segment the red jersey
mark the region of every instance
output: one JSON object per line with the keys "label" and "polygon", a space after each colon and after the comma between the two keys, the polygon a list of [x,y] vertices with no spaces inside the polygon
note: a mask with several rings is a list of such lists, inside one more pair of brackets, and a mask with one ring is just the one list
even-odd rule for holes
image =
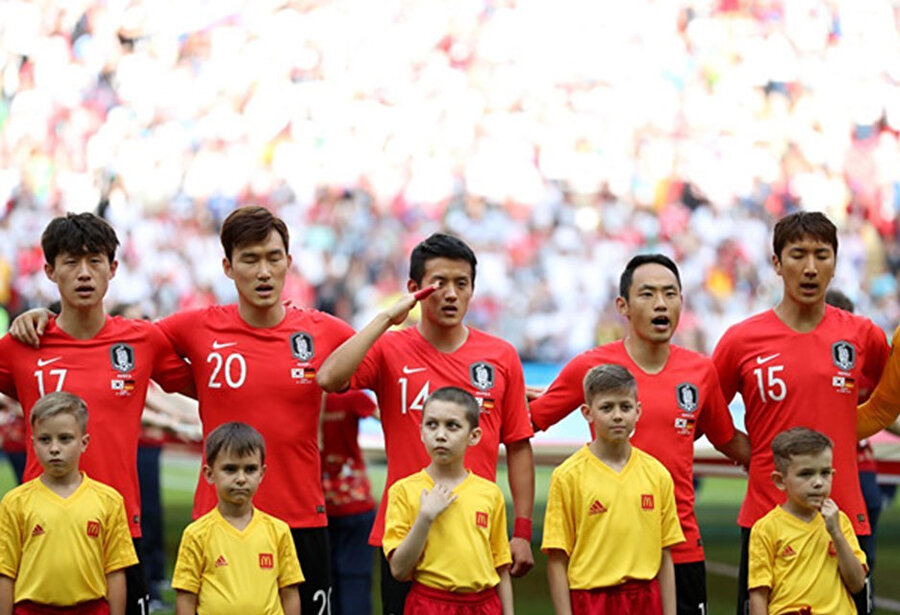
{"label": "red jersey", "polygon": [[[321,478],[318,430],[323,391],[315,382],[316,371],[331,352],[353,334],[352,328],[341,320],[315,310],[288,307],[282,323],[270,328],[253,328],[240,317],[237,305],[227,305],[177,313],[157,323],[179,353],[190,361],[197,393],[204,438],[216,427],[230,421],[246,422],[258,430],[266,441],[268,470],[253,500],[256,507],[284,521],[292,528],[327,526]],[[200,477],[195,495],[193,515],[198,518],[216,506],[217,499],[214,487]]]}
{"label": "red jersey", "polygon": [[150,322],[107,316],[105,325],[93,338],[85,340],[73,338],[57,326],[55,318],[50,318],[38,349],[19,343],[8,335],[0,339],[0,391],[19,399],[25,413],[27,434],[27,463],[24,477],[26,481],[39,476],[43,470],[34,454],[31,439],[30,411],[35,402],[46,393],[65,391],[78,395],[85,401],[89,412],[88,431],[91,435],[90,444],[80,460],[80,469],[98,481],[114,487],[123,497],[132,536],[140,537],[140,493],[136,465],[137,448],[147,388],[151,377],[169,391],[181,391],[192,381],[189,366],[173,352],[172,346]]}
{"label": "red jersey", "polygon": [[452,354],[437,351],[414,326],[400,331],[389,331],[382,335],[368,352],[351,380],[351,388],[369,388],[376,393],[380,408],[388,466],[385,493],[381,500],[376,521],[370,536],[370,544],[381,547],[388,490],[396,481],[421,470],[431,462],[420,437],[421,414],[425,401],[431,392],[446,386],[457,386],[475,395],[481,408],[480,423],[483,435],[478,446],[467,448],[465,467],[487,480],[495,480],[499,445],[528,439],[533,435],[525,397],[524,380],[521,363],[515,349],[507,342],[469,327],[467,341]]}
{"label": "red jersey", "polygon": [[358,442],[359,419],[374,415],[376,407],[374,402],[364,391],[350,390],[343,393],[327,394],[322,423],[322,477],[327,514],[332,517],[358,514],[375,508],[365,464]]}
{"label": "red jersey", "polygon": [[665,366],[658,374],[647,373],[631,359],[622,340],[583,352],[568,362],[544,394],[530,404],[533,422],[540,429],[546,429],[577,409],[584,403],[583,381],[587,371],[596,366],[609,363],[624,366],[635,378],[642,411],[631,440],[633,445],[655,457],[666,467],[673,479],[678,516],[686,541],[670,546],[674,563],[703,562],[704,554],[698,525],[694,512],[693,462],[694,432],[698,426],[715,446],[725,445],[734,437],[735,431],[729,411],[722,395],[715,367],[707,357],[675,345],[670,345],[670,354]]}
{"label": "red jersey", "polygon": [[858,391],[861,382],[877,382],[888,356],[886,335],[869,320],[826,305],[825,316],[815,329],[806,333],[795,332],[782,322],[772,309],[730,327],[716,347],[713,357],[726,401],[740,391],[746,409],[745,423],[751,446],[751,459],[748,489],[738,519],[739,525],[748,528],[786,498],[774,485],[770,476],[774,468],[771,442],[778,433],[795,426],[803,426],[822,432],[834,442],[834,475],[831,498],[850,517],[857,535],[868,535],[870,531],[857,474],[856,449],[856,430]]}

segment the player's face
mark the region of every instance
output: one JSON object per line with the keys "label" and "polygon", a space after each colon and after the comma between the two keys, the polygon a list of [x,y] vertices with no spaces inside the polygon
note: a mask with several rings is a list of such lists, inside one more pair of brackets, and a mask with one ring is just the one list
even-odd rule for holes
{"label": "player's face", "polygon": [[432,324],[442,327],[452,327],[459,326],[465,316],[473,291],[472,269],[467,261],[440,257],[427,260],[421,286],[410,280],[408,287],[411,292],[437,284],[439,288],[421,303],[422,318]]}
{"label": "player's face", "polygon": [[234,281],[241,301],[255,308],[267,308],[280,305],[285,280],[292,261],[286,250],[283,240],[277,231],[273,230],[265,241],[233,248],[231,259],[223,258],[223,268],[226,275]]}
{"label": "player's face", "polygon": [[74,416],[65,412],[36,421],[32,437],[33,446],[36,456],[46,474],[56,479],[63,479],[78,471],[79,458],[86,449],[89,441],[89,436],[83,433]]}
{"label": "player's face", "polygon": [[784,290],[784,300],[789,300],[801,306],[823,305],[827,288],[834,275],[836,263],[835,252],[830,244],[810,237],[804,237],[797,241],[789,242],[782,250],[781,254],[773,256],[773,263],[777,274],[782,277]]}
{"label": "player's face", "polygon": [[673,335],[678,325],[682,303],[682,297],[678,282],[673,272],[667,268],[657,263],[648,263],[635,268],[628,298],[618,297],[616,303],[619,311],[628,321],[629,335],[653,343],[667,343]]}
{"label": "player's face", "polygon": [[237,505],[244,505],[250,503],[259,486],[265,473],[266,467],[262,462],[260,451],[255,451],[249,455],[241,456],[227,449],[222,449],[217,455],[212,466],[204,465],[204,472],[207,480],[215,486],[219,501]]}
{"label": "player's face", "polygon": [[94,253],[79,255],[68,253],[59,253],[52,264],[44,264],[46,276],[57,285],[59,290],[61,304],[76,308],[84,308],[101,305],[111,280],[114,276],[117,268],[117,261],[110,262],[106,254]]}
{"label": "player's face", "polygon": [[826,449],[818,453],[792,456],[785,475],[776,472],[772,475],[777,487],[785,491],[788,497],[788,506],[799,512],[807,512],[820,509],[824,501],[830,495],[834,471],[833,466],[833,453],[831,449]]}
{"label": "player's face", "polygon": [[423,412],[421,427],[421,438],[431,459],[437,464],[447,464],[460,461],[464,458],[467,447],[477,444],[481,436],[480,428],[472,428],[466,418],[464,408],[456,403],[440,400],[432,400],[427,403]]}
{"label": "player's face", "polygon": [[612,443],[623,443],[630,438],[640,414],[640,405],[632,391],[627,390],[605,392],[595,395],[589,404],[582,404],[582,414],[591,425],[597,438]]}

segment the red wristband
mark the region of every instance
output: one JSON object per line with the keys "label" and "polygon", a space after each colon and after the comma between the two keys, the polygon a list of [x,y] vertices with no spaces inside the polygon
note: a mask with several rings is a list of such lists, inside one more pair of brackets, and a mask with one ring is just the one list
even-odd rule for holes
{"label": "red wristband", "polygon": [[513,537],[525,539],[530,542],[532,538],[532,520],[525,518],[516,518],[514,524]]}

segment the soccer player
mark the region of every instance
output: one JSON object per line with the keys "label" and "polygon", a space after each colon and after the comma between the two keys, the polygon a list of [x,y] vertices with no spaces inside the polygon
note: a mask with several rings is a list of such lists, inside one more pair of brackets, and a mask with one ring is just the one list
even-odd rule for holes
{"label": "soccer player", "polygon": [[[191,371],[160,331],[148,322],[107,316],[102,302],[118,265],[115,256],[118,240],[114,231],[104,220],[90,213],[71,214],[53,219],[44,230],[41,241],[45,260],[45,274],[59,287],[60,313],[45,325],[39,349],[19,342],[8,335],[0,339],[0,391],[18,399],[25,409],[30,409],[44,394],[60,391],[74,392],[92,408],[91,426],[94,442],[81,459],[82,467],[93,479],[115,488],[124,498],[129,526],[136,550],[140,554],[140,501],[136,459],[143,407],[151,377],[170,392],[184,391],[191,388]],[[144,615],[148,607],[147,585],[141,565],[126,569],[128,592],[127,614]],[[31,430],[26,410],[26,423],[29,429],[26,481],[40,474],[40,466],[30,443]]]}
{"label": "soccer player", "polygon": [[67,392],[53,392],[37,401],[30,411],[30,425],[33,436],[32,451],[43,470],[39,476],[7,493],[0,504],[0,615],[41,615],[47,613],[76,613],[86,615],[123,615],[126,603],[126,583],[124,569],[134,566],[138,560],[131,539],[122,496],[115,489],[91,479],[79,469],[79,460],[91,441],[87,430],[88,412],[83,400]]}
{"label": "soccer player", "polygon": [[254,507],[253,498],[267,470],[264,440],[257,430],[244,423],[230,422],[219,426],[211,432],[205,443],[206,462],[203,468],[204,477],[215,486],[218,502],[214,509],[185,528],[174,569],[172,585],[176,592],[176,615],[219,615],[225,613],[250,613],[268,615],[300,615],[301,611],[297,585],[304,580],[290,531],[286,523]]}
{"label": "soccer player", "polygon": [[769,613],[851,613],[856,611],[850,594],[862,590],[866,579],[865,556],[860,547],[849,519],[829,497],[834,476],[832,442],[821,433],[802,427],[794,427],[776,436],[772,443],[775,470],[772,475],[774,485],[786,494],[786,500],[755,523],[751,531],[749,547],[749,575],[750,615],[765,615]]}
{"label": "soccer player", "polygon": [[557,467],[552,474],[546,509],[542,550],[548,554],[548,579],[556,615],[593,615],[639,612],[643,615],[674,615],[676,611],[676,592],[671,548],[684,540],[676,512],[672,478],[659,461],[632,445],[629,439],[641,414],[636,381],[626,368],[612,363],[593,367],[583,379],[584,397],[581,412],[592,428],[594,439]]}
{"label": "soccer player", "polygon": [[643,411],[640,422],[632,438],[633,444],[662,462],[673,478],[679,520],[686,540],[671,547],[677,591],[677,611],[679,615],[703,615],[708,612],[704,555],[699,528],[694,512],[693,457],[696,430],[702,431],[715,447],[740,463],[747,464],[749,448],[745,434],[734,429],[731,417],[722,395],[715,368],[709,358],[671,343],[671,339],[678,325],[682,303],[680,278],[677,265],[661,253],[632,257],[621,275],[617,308],[627,321],[626,339],[597,347],[576,356],[563,369],[544,394],[531,402],[532,420],[538,429],[545,430],[584,404],[583,382],[585,374],[594,366],[609,363],[621,365],[634,375]]}
{"label": "soccer player", "polygon": [[513,615],[513,597],[509,571],[511,559],[506,533],[505,501],[498,485],[466,470],[464,463],[467,447],[476,446],[481,437],[478,401],[469,393],[457,387],[444,387],[429,395],[422,412],[421,437],[431,461],[424,469],[396,482],[389,490],[383,548],[394,577],[401,580],[414,579],[413,585],[405,605],[404,615],[440,614],[445,615]]}
{"label": "soccer player", "polygon": [[[785,217],[776,224],[773,235],[773,265],[783,284],[783,296],[776,307],[728,328],[712,354],[726,401],[740,391],[746,409],[745,422],[752,449],[747,492],[738,519],[742,532],[737,614],[747,613],[747,546],[752,525],[785,498],[769,478],[774,469],[770,446],[775,435],[797,425],[822,432],[834,442],[834,464],[833,499],[849,516],[857,536],[868,536],[870,530],[856,469],[856,436],[858,389],[861,382],[877,382],[889,353],[885,336],[871,321],[825,304],[825,292],[834,274],[838,245],[836,228],[825,215],[815,212],[800,212]],[[856,597],[859,613],[868,613],[865,591]]]}
{"label": "soccer player", "polygon": [[[463,323],[475,283],[476,257],[470,248],[458,238],[438,233],[419,243],[411,253],[408,294],[378,316],[330,356],[319,371],[318,381],[326,391],[338,391],[348,387],[373,389],[379,401],[388,465],[386,490],[398,480],[418,471],[430,462],[426,450],[418,441],[424,403],[432,391],[445,386],[456,386],[472,393],[480,404],[482,437],[479,445],[468,448],[465,466],[481,477],[494,481],[500,442],[506,446],[508,473],[516,518],[514,535],[510,542],[513,562],[510,573],[514,576],[525,574],[534,563],[530,545],[534,484],[533,457],[529,439],[533,435],[527,409],[521,363],[513,346]],[[395,582],[382,558],[382,597],[385,614],[401,614],[408,585]],[[422,317],[417,326],[397,331],[387,331],[393,325],[400,325],[418,300],[415,293],[433,293],[421,300]],[[387,498],[383,497],[369,543],[381,547]]]}

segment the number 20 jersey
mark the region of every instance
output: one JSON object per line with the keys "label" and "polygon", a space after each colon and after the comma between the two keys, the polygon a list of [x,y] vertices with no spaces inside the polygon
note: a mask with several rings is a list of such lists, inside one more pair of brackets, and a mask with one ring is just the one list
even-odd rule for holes
{"label": "number 20 jersey", "polygon": [[834,475],[831,498],[849,516],[858,535],[870,534],[866,510],[859,485],[856,462],[856,429],[858,394],[860,385],[877,383],[888,356],[886,335],[869,320],[826,305],[825,316],[811,332],[799,333],[786,326],[771,309],[730,327],[718,344],[713,355],[725,399],[730,400],[740,391],[746,408],[745,423],[752,450],[747,494],[742,505],[738,520],[740,526],[749,528],[776,505],[783,503],[785,495],[773,485],[771,475],[774,467],[771,443],[775,436],[791,427],[802,426],[824,433],[834,442]]}

